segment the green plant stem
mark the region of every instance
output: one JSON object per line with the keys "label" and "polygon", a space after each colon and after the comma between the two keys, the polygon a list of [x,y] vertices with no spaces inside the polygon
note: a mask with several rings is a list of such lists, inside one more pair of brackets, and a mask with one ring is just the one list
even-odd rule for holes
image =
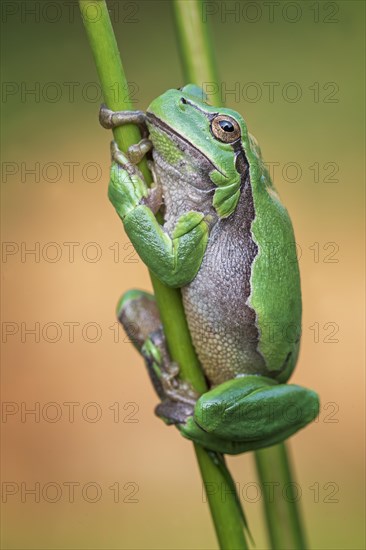
{"label": "green plant stem", "polygon": [[[204,23],[204,7],[201,0],[174,0],[174,12],[180,51],[184,72],[185,81],[201,85],[207,88],[207,84],[211,86],[209,96],[210,103],[219,106],[223,104],[220,94],[220,89],[211,42],[208,25]],[[267,489],[263,491],[268,534],[273,548],[277,550],[288,548],[299,550],[305,548],[305,541],[300,514],[295,501],[290,498],[285,502],[280,491],[275,491],[273,498]],[[268,480],[272,480],[276,483],[280,483],[281,488],[285,487],[293,487],[290,460],[285,443],[255,452],[255,456],[259,480],[262,485]]]}
{"label": "green plant stem", "polygon": [[270,448],[261,450],[255,452],[255,457],[256,465],[262,489],[262,494],[265,495],[264,502],[265,515],[267,520],[269,535],[272,548],[276,550],[299,549],[300,550],[307,548],[304,534],[297,505],[298,495],[293,482],[294,477],[291,468],[288,449],[286,449],[286,445],[283,443]]}
{"label": "green plant stem", "polygon": [[[102,89],[105,103],[111,110],[131,110],[132,107],[129,98],[127,82],[114,34],[105,0],[79,0],[80,8]],[[183,310],[180,291],[166,287],[150,272],[151,278],[162,319],[171,355],[174,360],[179,362],[184,379],[190,381],[198,392],[207,391],[205,380],[192,345]],[[114,138],[122,151],[126,152],[129,146],[138,142],[141,138],[139,130],[135,125],[124,125],[113,129]],[[144,158],[139,166],[147,183],[151,182],[151,176]]]}
{"label": "green plant stem", "polygon": [[197,356],[193,347],[185,316],[182,300],[181,293],[178,289],[172,289],[166,286],[150,272],[153,287],[164,329],[164,333],[167,340],[171,357],[179,364],[182,378],[190,382],[199,393],[204,393],[207,389],[206,383]]}
{"label": "green plant stem", "polygon": [[204,13],[204,4],[199,0],[174,0],[174,12],[177,34],[179,39],[178,44],[182,64],[185,77],[190,81],[200,86],[207,92],[212,104],[220,105],[220,91],[218,83],[218,79],[211,38],[208,25],[203,23]]}
{"label": "green plant stem", "polygon": [[205,449],[195,444],[195,450],[201,473],[204,477],[206,494],[215,528],[217,538],[221,549],[230,550],[246,550],[248,547],[244,534],[242,520],[239,514],[239,508],[234,491],[236,491],[235,487],[230,486],[222,472],[218,472],[217,466],[213,461]]}
{"label": "green plant stem", "polygon": [[[106,3],[104,0],[91,1],[87,0],[79,0],[79,5],[84,25],[86,31],[101,85],[105,103],[112,110],[131,110],[132,106],[128,95],[128,85],[115,38]],[[114,138],[121,150],[126,152],[129,146],[138,142],[141,138],[140,132],[136,125],[131,124],[113,128]],[[145,158],[139,165],[147,182],[151,182],[151,177]]]}
{"label": "green plant stem", "polygon": [[[132,108],[127,95],[127,83],[105,0],[78,0],[83,20],[99,77],[106,105],[113,110],[127,110]],[[151,277],[171,357],[179,364],[182,378],[191,382],[198,392],[203,392],[208,389],[192,344],[184,313],[180,291],[166,287],[150,272]],[[210,453],[196,444],[195,448],[204,487],[214,487],[216,491],[211,491],[207,496],[221,549],[233,550],[231,549],[245,550],[247,546],[245,541],[239,509],[234,495],[230,494],[230,488],[222,471],[212,459]],[[114,129],[114,138],[122,151],[126,151],[129,146],[139,141],[140,137],[138,129],[131,124]],[[139,166],[148,181],[152,181],[144,160]],[[222,493],[226,497],[224,501],[221,497]]]}

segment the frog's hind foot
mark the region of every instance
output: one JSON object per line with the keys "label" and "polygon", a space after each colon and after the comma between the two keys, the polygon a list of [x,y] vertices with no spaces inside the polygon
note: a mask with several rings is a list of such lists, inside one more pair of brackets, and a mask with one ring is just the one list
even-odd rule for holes
{"label": "frog's hind foot", "polygon": [[188,418],[192,416],[194,411],[194,406],[188,403],[173,401],[169,399],[162,401],[155,409],[155,414],[164,421],[168,424],[185,424]]}

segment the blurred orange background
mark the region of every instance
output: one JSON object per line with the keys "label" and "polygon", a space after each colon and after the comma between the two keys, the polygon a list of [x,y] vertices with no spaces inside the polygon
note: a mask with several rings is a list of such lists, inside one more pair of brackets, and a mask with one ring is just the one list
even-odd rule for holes
{"label": "blurred orange background", "polygon": [[[157,401],[140,358],[117,325],[114,309],[120,294],[131,287],[152,289],[146,269],[134,253],[107,196],[110,134],[98,126],[98,110],[101,99],[96,72],[76,3],[5,2],[2,17],[2,355],[3,414],[2,419],[2,548],[16,549],[215,548],[216,542],[191,445],[152,414]],[[292,381],[317,390],[323,403],[318,421],[292,438],[290,443],[310,546],[317,549],[364,548],[364,236],[364,77],[364,2],[299,2],[281,2],[271,15],[265,2],[212,2],[203,5],[212,34],[226,104],[242,113],[261,146],[265,160],[273,164],[275,185],[291,214],[299,247],[304,311],[301,355]],[[183,86],[170,3],[155,1],[110,2],[112,18],[136,108],[145,109],[151,100],[167,89]],[[229,459],[258,549],[268,547],[252,455],[248,454]]]}

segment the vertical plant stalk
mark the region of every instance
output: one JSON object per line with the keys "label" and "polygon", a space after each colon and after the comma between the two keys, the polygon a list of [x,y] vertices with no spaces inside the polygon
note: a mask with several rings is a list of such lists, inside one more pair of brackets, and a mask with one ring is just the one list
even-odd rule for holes
{"label": "vertical plant stalk", "polygon": [[204,6],[200,0],[174,0],[174,14],[181,60],[185,77],[189,81],[198,85],[210,92],[210,102],[219,106],[221,100],[219,91],[217,70],[208,25],[203,23],[204,17]]}
{"label": "vertical plant stalk", "polygon": [[[263,488],[265,516],[266,516],[268,534],[273,550],[282,550],[286,549],[301,550],[306,547],[300,514],[295,499],[290,495],[285,501],[282,496],[282,489],[287,486],[290,492],[293,485],[290,460],[285,443],[254,452],[259,480]],[[190,82],[204,86],[208,90],[212,91],[209,95],[210,103],[219,106],[223,104],[220,94],[220,89],[216,66],[207,23],[204,16],[205,7],[201,0],[174,0],[174,13],[180,50],[186,83]],[[273,496],[266,488],[269,481],[279,484],[280,490],[274,492]]]}
{"label": "vertical plant stalk", "polygon": [[[113,110],[130,110],[131,106],[128,96],[128,87],[105,0],[79,0],[80,9],[102,88],[104,99],[107,107]],[[206,449],[194,444],[204,486],[214,488],[208,495],[209,505],[221,549],[230,549],[246,550],[247,546],[244,536],[240,511],[234,494],[223,469]],[[206,383],[193,347],[184,312],[180,291],[166,287],[150,272],[151,278],[171,357],[179,364],[182,378],[190,382],[200,394],[207,390]],[[139,141],[140,137],[138,129],[131,124],[113,129],[114,137],[120,149],[125,152],[130,145]],[[152,181],[145,159],[139,166],[147,182]],[[225,499],[220,498],[225,494]]]}
{"label": "vertical plant stalk", "polygon": [[283,443],[270,448],[256,451],[255,456],[256,465],[258,474],[262,488],[262,495],[265,495],[264,502],[264,507],[270,541],[272,548],[276,550],[283,550],[298,549],[304,550],[308,548],[300,519],[300,515],[297,503],[298,497],[297,492],[294,487],[293,476],[290,461],[288,447]]}

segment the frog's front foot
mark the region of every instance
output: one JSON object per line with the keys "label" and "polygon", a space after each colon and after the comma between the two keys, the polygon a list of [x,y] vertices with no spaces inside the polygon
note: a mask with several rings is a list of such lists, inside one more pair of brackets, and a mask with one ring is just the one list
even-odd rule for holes
{"label": "frog's front foot", "polygon": [[[134,124],[139,126],[143,138],[136,144],[130,146],[127,151],[127,157],[131,163],[137,165],[152,148],[152,144],[148,137],[148,132],[145,119],[145,113],[142,111],[112,111],[102,104],[99,114],[99,121],[102,126],[107,129],[112,129],[119,126],[127,124]],[[112,146],[112,157],[115,161],[120,163],[125,168],[125,159],[123,158],[122,162],[119,162],[120,155],[115,144],[115,146]]]}
{"label": "frog's front foot", "polygon": [[142,111],[138,110],[134,111],[113,111],[107,108],[105,104],[102,104],[100,108],[99,115],[99,121],[102,126],[106,129],[112,129],[116,127],[128,124],[134,124],[139,126],[144,138],[148,134],[146,123],[146,114]]}

